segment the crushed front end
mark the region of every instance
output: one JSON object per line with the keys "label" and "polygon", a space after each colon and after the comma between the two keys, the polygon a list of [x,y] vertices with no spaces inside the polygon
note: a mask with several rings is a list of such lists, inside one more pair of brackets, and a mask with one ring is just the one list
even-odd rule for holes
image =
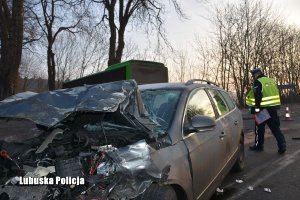
{"label": "crushed front end", "polygon": [[151,158],[151,154],[156,151],[158,139],[164,136],[159,124],[150,119],[145,111],[135,81],[120,81],[118,82],[53,91],[40,94],[35,94],[14,100],[10,99],[0,102],[0,117],[7,119],[28,119],[37,124],[37,134],[30,136],[25,140],[19,141],[17,137],[7,139],[3,138],[0,142],[0,196],[8,199],[115,199],[133,199],[142,193],[154,182],[162,182],[167,179],[169,165],[162,169],[156,168]]}

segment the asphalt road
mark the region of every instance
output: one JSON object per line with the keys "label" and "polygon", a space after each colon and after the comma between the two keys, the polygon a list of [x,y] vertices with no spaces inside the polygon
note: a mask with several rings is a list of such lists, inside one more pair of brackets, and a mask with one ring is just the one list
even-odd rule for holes
{"label": "asphalt road", "polygon": [[245,144],[245,168],[243,172],[237,173],[231,173],[228,175],[220,186],[219,189],[223,190],[223,193],[215,193],[211,200],[300,200],[300,128],[300,115],[293,116],[293,121],[281,121],[281,126],[287,142],[287,152],[283,155],[277,154],[277,147],[275,138],[272,135],[269,130],[267,130],[264,148],[264,152],[254,152],[249,150],[248,146],[252,144],[254,139],[254,135],[252,131],[254,122],[248,118],[244,122],[245,129],[247,129]]}

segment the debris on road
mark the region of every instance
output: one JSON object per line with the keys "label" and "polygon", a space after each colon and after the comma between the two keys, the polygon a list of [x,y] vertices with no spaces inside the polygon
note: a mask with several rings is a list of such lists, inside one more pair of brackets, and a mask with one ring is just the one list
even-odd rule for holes
{"label": "debris on road", "polygon": [[224,193],[224,189],[220,189],[219,187],[216,189],[217,195],[222,195]]}
{"label": "debris on road", "polygon": [[254,187],[253,186],[249,186],[248,189],[248,190],[253,191],[254,189]]}
{"label": "debris on road", "polygon": [[236,183],[243,183],[243,180],[236,179]]}
{"label": "debris on road", "polygon": [[271,189],[267,188],[264,188],[264,191],[270,193],[271,193]]}

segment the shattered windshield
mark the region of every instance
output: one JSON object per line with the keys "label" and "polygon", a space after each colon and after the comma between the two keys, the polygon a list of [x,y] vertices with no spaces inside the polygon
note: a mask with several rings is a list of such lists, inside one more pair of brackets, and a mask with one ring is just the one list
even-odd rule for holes
{"label": "shattered windshield", "polygon": [[149,114],[152,119],[160,124],[163,131],[167,130],[172,120],[177,107],[178,102],[181,92],[180,90],[158,89],[154,89],[156,90],[142,90],[141,93],[145,108]]}

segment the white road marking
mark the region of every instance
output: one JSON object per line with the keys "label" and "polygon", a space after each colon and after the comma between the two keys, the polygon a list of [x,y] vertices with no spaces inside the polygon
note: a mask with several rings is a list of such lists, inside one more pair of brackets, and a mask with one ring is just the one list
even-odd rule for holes
{"label": "white road marking", "polygon": [[[253,177],[256,173],[257,172],[262,170],[266,167],[272,165],[278,165],[280,166],[275,169],[257,179],[253,182],[250,183],[241,189],[241,191],[240,191],[234,195],[228,198],[227,200],[232,200],[236,199],[240,197],[247,192],[249,192],[248,187],[248,185],[250,185],[254,187],[254,188],[260,184],[264,181],[273,176],[277,173],[296,161],[298,157],[297,157],[300,152],[300,150],[288,155],[287,154],[285,155],[281,158],[274,161],[274,162],[270,164],[268,163],[256,169],[254,173],[251,173],[251,176],[247,176],[249,179],[249,177]],[[231,186],[234,184],[230,184],[225,187],[225,188],[231,185]]]}

